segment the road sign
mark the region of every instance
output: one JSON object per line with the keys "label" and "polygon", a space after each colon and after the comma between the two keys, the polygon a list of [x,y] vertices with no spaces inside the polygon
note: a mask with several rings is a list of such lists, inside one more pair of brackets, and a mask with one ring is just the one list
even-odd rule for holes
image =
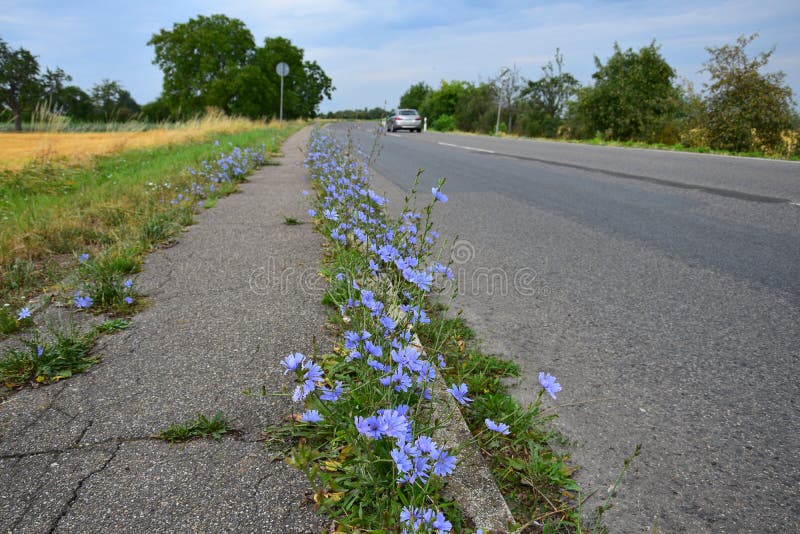
{"label": "road sign", "polygon": [[279,123],[283,124],[282,123],[283,109],[283,96],[284,78],[289,72],[289,66],[284,62],[279,62],[276,66],[276,71],[279,76],[281,81],[280,98],[280,108]]}

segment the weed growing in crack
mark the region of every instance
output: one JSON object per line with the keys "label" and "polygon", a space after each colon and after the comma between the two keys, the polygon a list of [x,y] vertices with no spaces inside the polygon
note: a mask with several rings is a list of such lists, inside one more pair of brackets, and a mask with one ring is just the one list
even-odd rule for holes
{"label": "weed growing in crack", "polygon": [[202,414],[198,414],[197,418],[181,423],[174,423],[160,433],[158,438],[171,443],[177,443],[199,438],[209,438],[217,440],[227,433],[232,431],[227,420],[222,412],[217,412],[211,419]]}
{"label": "weed growing in crack", "polygon": [[57,328],[50,335],[54,340],[45,342],[42,335],[37,331],[25,343],[26,349],[11,349],[0,356],[0,383],[7,391],[18,388],[30,382],[43,383],[51,383],[84,371],[96,363],[99,358],[89,354],[97,334],[93,333],[80,333],[74,325]]}

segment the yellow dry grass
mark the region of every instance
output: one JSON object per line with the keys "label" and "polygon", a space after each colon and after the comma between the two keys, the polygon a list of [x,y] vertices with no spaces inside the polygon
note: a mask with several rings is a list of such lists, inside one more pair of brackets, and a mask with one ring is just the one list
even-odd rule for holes
{"label": "yellow dry grass", "polygon": [[212,115],[204,118],[190,121],[176,125],[144,131],[118,132],[89,132],[85,133],[51,132],[0,133],[0,169],[18,170],[31,161],[61,161],[73,164],[87,163],[94,156],[114,153],[126,150],[176,144],[204,138],[213,133],[231,133],[268,127],[266,122]]}

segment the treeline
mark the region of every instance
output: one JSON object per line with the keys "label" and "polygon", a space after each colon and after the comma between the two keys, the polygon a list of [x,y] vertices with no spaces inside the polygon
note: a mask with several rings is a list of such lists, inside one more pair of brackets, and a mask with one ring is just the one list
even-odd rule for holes
{"label": "treeline", "polygon": [[380,107],[375,107],[370,109],[366,108],[360,109],[351,109],[336,111],[330,111],[323,116],[328,119],[361,120],[373,120],[386,118],[391,112]]}
{"label": "treeline", "polygon": [[251,33],[241,20],[220,15],[200,16],[183,23],[176,23],[171,30],[162,29],[146,43],[154,48],[154,61],[164,73],[162,94],[154,101],[140,106],[118,81],[104,80],[87,92],[75,85],[68,85],[72,78],[60,68],[42,71],[36,57],[25,48],[13,49],[0,37],[0,113],[13,120],[17,130],[37,115],[51,114],[79,121],[123,121],[134,119],[149,121],[188,119],[213,107],[227,114],[256,118],[278,117],[280,109],[280,77],[276,71],[277,63],[285,62],[290,72],[284,79],[283,115],[287,119],[316,117],[320,102],[335,90],[330,79],[316,62],[305,59],[303,50],[284,37],[266,38],[261,46],[257,46]]}
{"label": "treeline", "polygon": [[745,49],[758,35],[739,37],[734,44],[705,48],[710,56],[704,67],[711,80],[702,93],[697,93],[690,84],[678,85],[676,72],[664,59],[655,41],[639,50],[623,50],[615,43],[613,55],[604,63],[595,57],[596,71],[593,75],[593,84],[582,87],[575,77],[564,70],[564,57],[558,49],[553,60],[544,65],[540,78],[532,80],[523,78],[517,69],[503,69],[495,78],[477,84],[465,81],[442,81],[437,90],[422,82],[412,85],[401,97],[399,107],[419,109],[433,129],[491,133],[498,131],[533,137],[633,141],[789,156],[798,154],[798,118],[792,91],[785,83],[783,72],[762,73],[775,49],[749,58]]}
{"label": "treeline", "polygon": [[25,49],[13,49],[0,37],[0,116],[8,120],[13,120],[16,130],[21,130],[23,121],[29,121],[36,115],[46,115],[51,113],[61,116],[66,116],[78,121],[124,121],[132,118],[140,112],[141,107],[117,81],[105,80],[95,85],[87,92],[75,85],[69,85],[73,78],[59,67],[52,70],[47,67],[43,73],[35,56]]}

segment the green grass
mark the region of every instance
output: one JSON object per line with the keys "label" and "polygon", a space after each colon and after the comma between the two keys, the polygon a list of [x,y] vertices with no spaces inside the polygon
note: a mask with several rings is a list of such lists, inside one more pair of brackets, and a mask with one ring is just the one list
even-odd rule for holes
{"label": "green grass", "polygon": [[202,414],[198,414],[197,418],[181,423],[174,423],[160,433],[158,438],[171,443],[178,443],[200,438],[211,438],[216,440],[220,439],[223,435],[231,431],[231,429],[227,420],[222,412],[217,412],[211,419]]}

